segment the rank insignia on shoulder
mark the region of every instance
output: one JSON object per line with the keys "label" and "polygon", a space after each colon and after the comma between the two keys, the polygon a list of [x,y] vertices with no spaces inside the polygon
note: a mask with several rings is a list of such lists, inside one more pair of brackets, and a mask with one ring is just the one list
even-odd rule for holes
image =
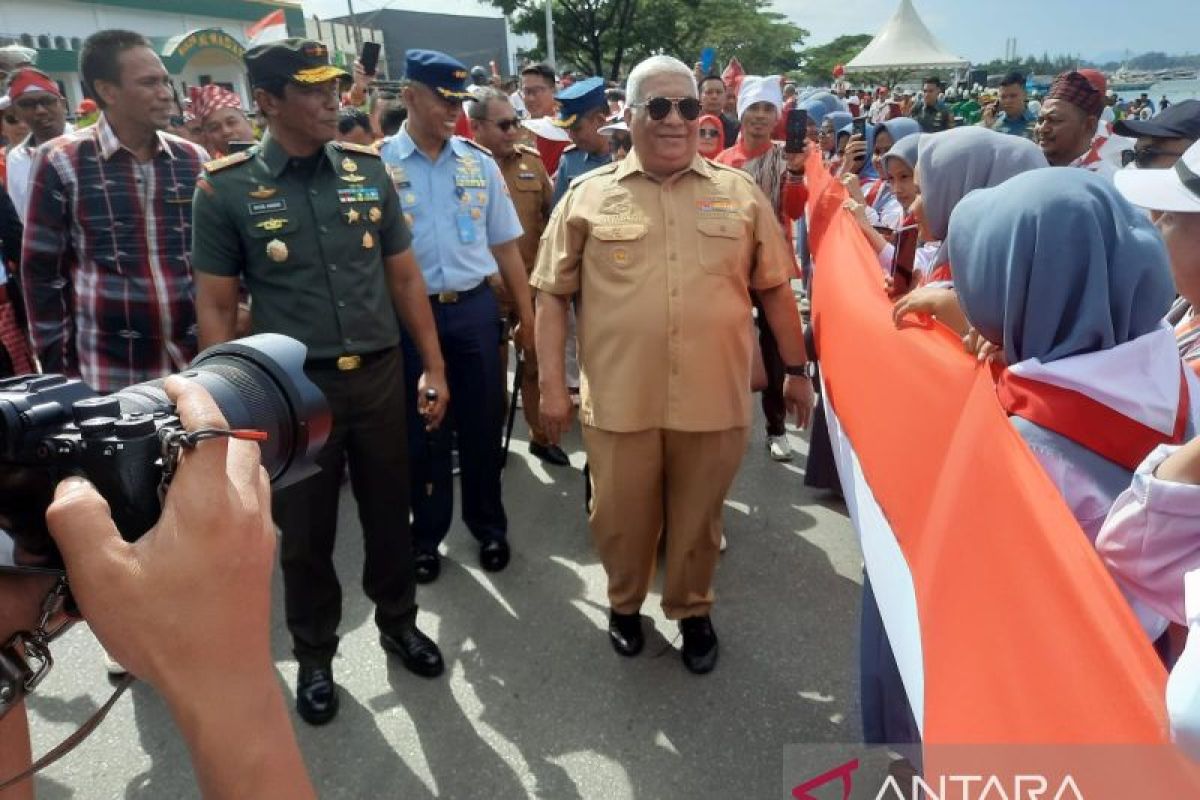
{"label": "rank insignia on shoulder", "polygon": [[248,161],[253,157],[252,153],[248,151],[241,151],[204,163],[204,170],[211,174],[234,165]]}
{"label": "rank insignia on shoulder", "polygon": [[364,145],[348,142],[335,142],[331,143],[336,149],[379,158],[381,154],[372,146]]}
{"label": "rank insignia on shoulder", "polygon": [[490,156],[492,155],[491,150],[475,141],[471,139],[463,137],[457,137],[464,143]]}

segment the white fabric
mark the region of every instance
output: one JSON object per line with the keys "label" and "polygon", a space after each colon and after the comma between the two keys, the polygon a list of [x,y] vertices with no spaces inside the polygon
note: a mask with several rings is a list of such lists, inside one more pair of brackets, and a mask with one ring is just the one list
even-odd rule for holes
{"label": "white fabric", "polygon": [[885,26],[860,53],[844,66],[847,72],[932,68],[955,69],[969,67],[969,62],[947,50],[933,35],[920,18],[910,0],[901,0],[900,6]]}
{"label": "white fabric", "polygon": [[1010,371],[1019,376],[1079,392],[1142,424],[1168,435],[1174,431],[1178,409],[1181,375],[1189,380],[1190,403],[1193,418],[1200,416],[1200,389],[1191,370],[1182,370],[1174,332],[1165,321],[1160,329],[1109,349],[1070,357],[1043,364],[1037,359],[1030,359],[1011,366]]}
{"label": "white fabric", "polygon": [[763,76],[745,75],[742,80],[737,99],[737,116],[740,121],[748,107],[759,102],[770,102],[778,112],[782,110],[783,102],[782,89],[777,76]]}
{"label": "white fabric", "polygon": [[[1162,445],[1152,451],[1137,469],[1130,487],[1117,498],[1096,539],[1096,547],[1102,559],[1125,593],[1143,602],[1172,622],[1183,625],[1200,615],[1200,608],[1185,607],[1184,576],[1193,571],[1200,577],[1200,486],[1163,480],[1155,476],[1155,472],[1164,460],[1180,447]],[[1191,602],[1200,603],[1199,595]]]}
{"label": "white fabric", "polygon": [[827,400],[828,394],[823,385],[821,397],[825,405],[828,429],[846,505],[859,538],[867,570],[879,610],[918,730],[923,731],[924,696],[923,653],[913,577],[897,539],[868,484],[853,446],[840,425],[840,421]]}
{"label": "white fabric", "polygon": [[519,91],[509,95],[509,99],[519,118],[526,118],[528,115],[528,110]]}
{"label": "white fabric", "polygon": [[[1166,688],[1166,705],[1173,739],[1176,745],[1193,760],[1200,761],[1200,620],[1195,620],[1190,623],[1187,643],[1183,653],[1171,672]],[[1187,574],[1185,588],[1189,609],[1200,605],[1200,571]]]}
{"label": "white fabric", "polygon": [[526,119],[521,121],[521,125],[534,133],[540,137],[552,141],[570,141],[570,137],[566,129],[554,125],[550,117],[539,117],[541,118]]}
{"label": "white fabric", "polygon": [[[6,157],[7,182],[6,187],[19,217],[23,225],[26,219],[32,161],[36,148],[29,144],[33,136],[28,136],[25,140],[10,149]],[[65,123],[64,134],[74,132],[74,126],[70,123]]]}

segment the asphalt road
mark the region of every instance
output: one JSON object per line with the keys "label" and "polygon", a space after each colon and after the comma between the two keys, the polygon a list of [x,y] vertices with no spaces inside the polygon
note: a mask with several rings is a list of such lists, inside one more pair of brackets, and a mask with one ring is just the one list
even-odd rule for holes
{"label": "asphalt road", "polygon": [[[785,466],[769,460],[758,421],[724,515],[729,546],[718,572],[714,623],[722,642],[717,671],[701,678],[685,672],[678,655],[678,630],[662,616],[654,593],[643,610],[655,626],[641,657],[623,660],[613,653],[604,634],[607,611],[604,574],[590,546],[582,504],[582,482],[579,469],[544,466],[526,451],[526,432],[519,416],[504,487],[514,555],[508,570],[493,576],[478,568],[475,543],[459,521],[448,538],[441,579],[419,590],[420,624],[440,644],[448,666],[445,676],[431,681],[412,675],[379,648],[369,605],[359,587],[361,540],[353,500],[343,493],[336,558],[345,591],[341,648],[333,669],[342,689],[340,715],[329,725],[314,729],[293,716],[301,746],[320,795],[329,798],[690,798],[784,798],[781,775],[784,747],[800,743],[845,743],[859,740],[855,640],[862,559],[842,504],[802,486],[804,439],[793,433],[797,461]],[[136,684],[89,740],[36,780],[39,798],[186,798],[198,796],[187,754],[162,701],[145,685]],[[77,626],[55,646],[58,666],[29,705],[36,754],[49,749],[88,717],[110,693],[98,646],[85,626]],[[282,616],[282,591],[276,574],[273,644],[279,678],[290,702],[296,670]],[[584,460],[577,429],[566,445],[577,468]],[[237,641],[211,643],[237,659]]]}

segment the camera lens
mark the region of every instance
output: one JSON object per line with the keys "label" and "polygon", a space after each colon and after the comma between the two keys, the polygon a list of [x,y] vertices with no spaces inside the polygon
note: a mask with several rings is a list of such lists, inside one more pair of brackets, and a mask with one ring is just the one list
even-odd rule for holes
{"label": "camera lens", "polygon": [[[208,348],[181,375],[202,385],[211,394],[232,429],[259,429],[267,433],[267,439],[261,443],[262,462],[275,488],[286,486],[317,472],[316,457],[329,434],[331,418],[325,397],[303,372],[306,349],[299,341],[277,334],[261,334]],[[120,400],[122,410],[127,413],[165,413],[173,409],[162,388],[163,381],[157,380],[125,388],[112,396]]]}

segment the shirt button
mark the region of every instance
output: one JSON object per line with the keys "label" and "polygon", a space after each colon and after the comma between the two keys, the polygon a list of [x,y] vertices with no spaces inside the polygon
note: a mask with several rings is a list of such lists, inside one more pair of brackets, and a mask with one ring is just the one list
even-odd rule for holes
{"label": "shirt button", "polygon": [[328,268],[330,272],[336,272],[337,270],[337,265],[335,264],[330,264],[329,263]]}
{"label": "shirt button", "polygon": [[328,233],[328,229],[327,226],[322,225],[319,229],[322,234],[324,234]]}
{"label": "shirt button", "polygon": [[310,195],[314,196],[315,197],[319,195],[319,191],[318,190],[314,188],[315,189],[310,189]]}
{"label": "shirt button", "polygon": [[338,301],[338,303],[337,304],[339,308],[345,308],[346,304],[344,301]]}
{"label": "shirt button", "polygon": [[343,342],[347,345],[351,345],[354,341],[350,338],[345,338]]}

